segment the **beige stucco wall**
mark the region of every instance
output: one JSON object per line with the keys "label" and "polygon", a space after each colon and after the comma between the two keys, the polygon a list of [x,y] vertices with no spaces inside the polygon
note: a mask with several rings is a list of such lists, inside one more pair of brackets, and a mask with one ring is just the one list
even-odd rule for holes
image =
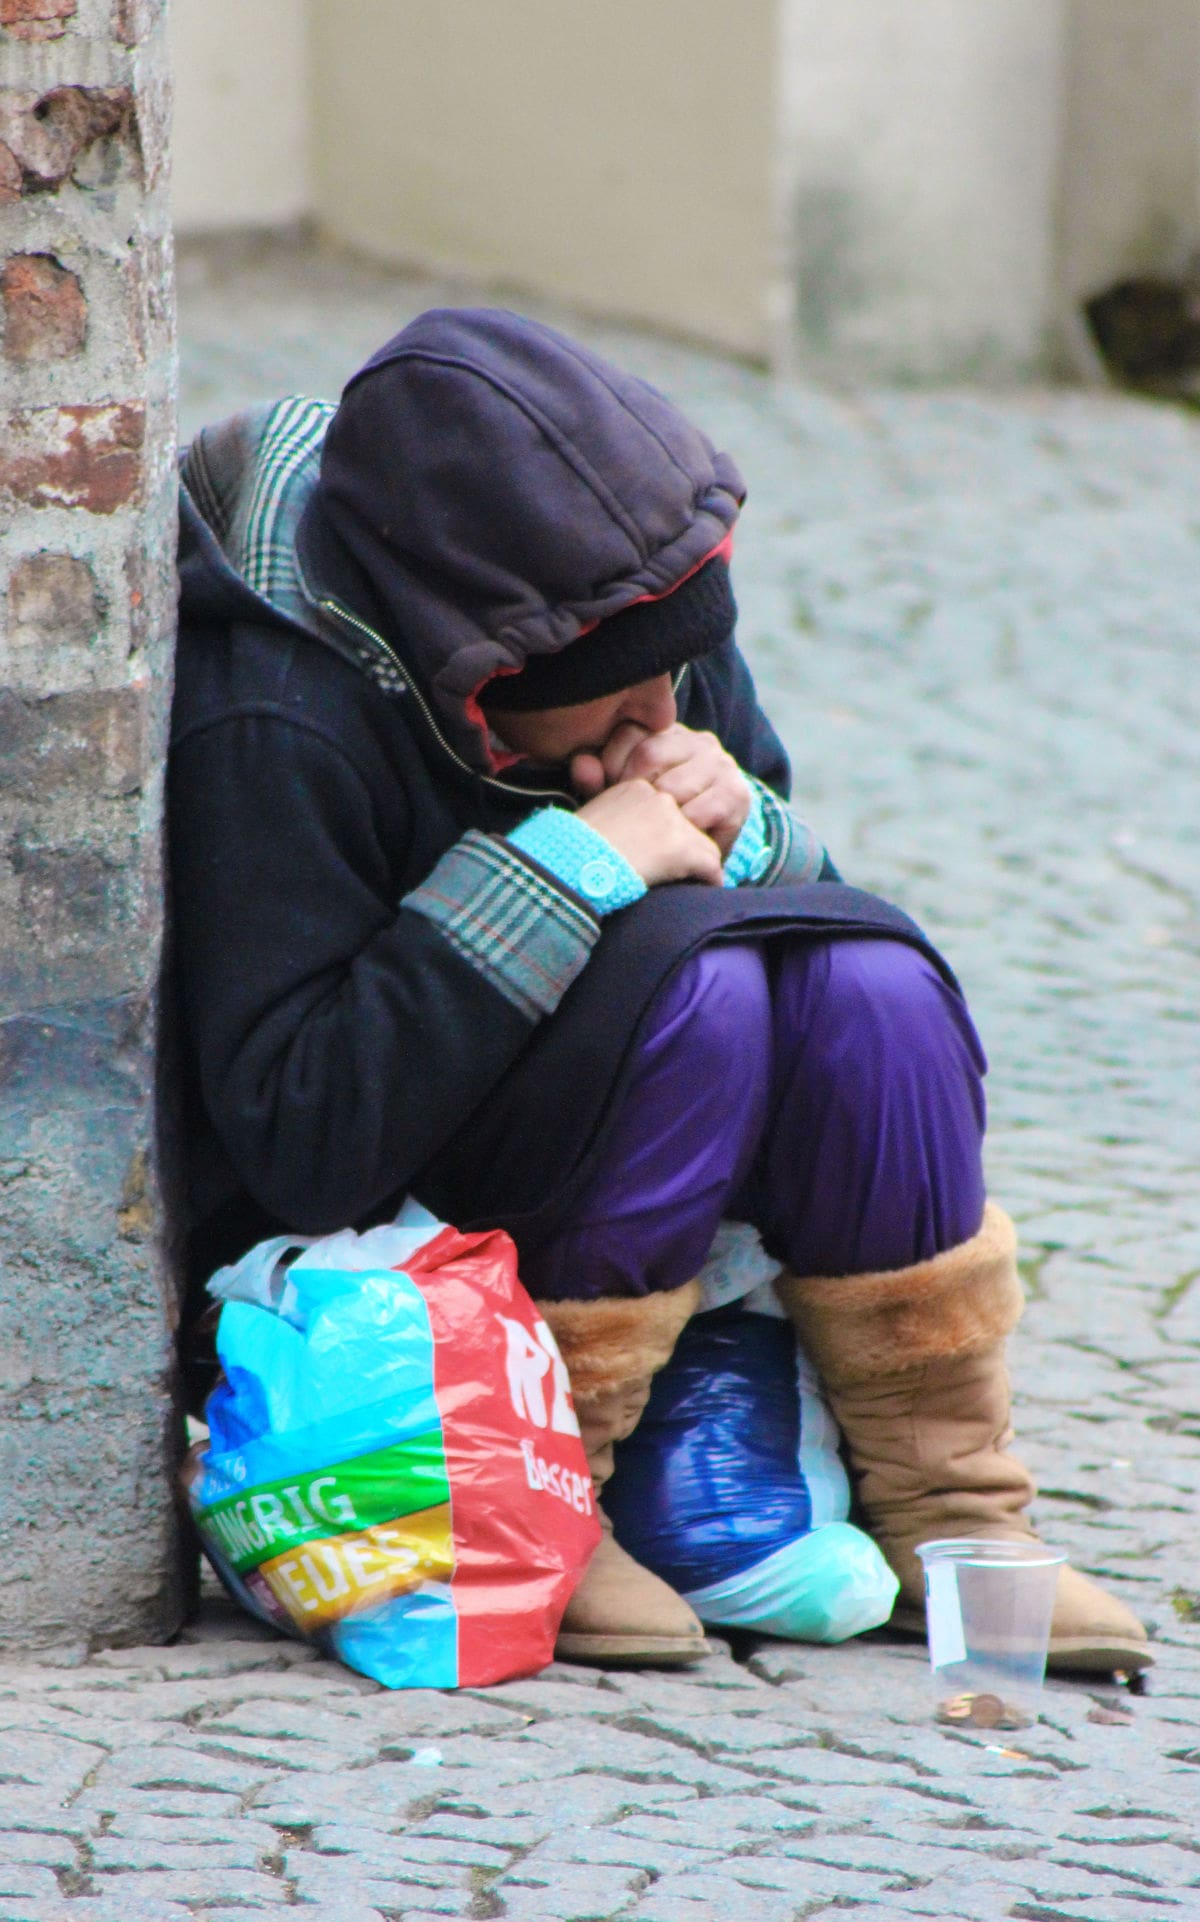
{"label": "beige stucco wall", "polygon": [[1067,301],[1076,300],[1129,273],[1184,271],[1200,243],[1200,7],[1195,0],[1068,0],[1068,84],[1064,106],[1064,151],[1058,243],[1062,284]]}
{"label": "beige stucco wall", "polygon": [[313,9],[315,207],[323,226],[344,240],[397,260],[425,262],[691,332],[745,352],[762,353],[769,341],[775,0],[503,0],[342,0]]}
{"label": "beige stucco wall", "polygon": [[1080,297],[1127,271],[1178,271],[1200,242],[1200,0],[751,0],[352,0],[172,0],[176,80],[175,207],[179,229],[282,226],[313,213],[328,234],[380,258],[438,267],[511,295],[546,294],[574,307],[642,319],[815,374],[944,378],[1088,364],[1068,348]]}
{"label": "beige stucco wall", "polygon": [[793,269],[794,350],[799,366],[914,376],[1019,370],[1036,364],[1043,347],[1053,284],[1053,217],[1058,167],[1064,33],[1061,0],[857,0],[839,7],[822,0],[783,0],[783,127],[784,215]]}
{"label": "beige stucco wall", "polygon": [[172,63],[176,79],[173,152],[173,213],[179,231],[284,226],[303,218],[309,210],[308,132],[307,0],[171,0],[169,16]]}

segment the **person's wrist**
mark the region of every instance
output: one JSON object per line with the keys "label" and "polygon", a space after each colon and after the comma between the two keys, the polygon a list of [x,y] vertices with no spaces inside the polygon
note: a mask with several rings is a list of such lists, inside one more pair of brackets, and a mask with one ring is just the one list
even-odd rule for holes
{"label": "person's wrist", "polygon": [[602,833],[577,815],[556,806],[536,811],[505,837],[518,851],[525,854],[581,898],[601,917],[634,903],[647,892],[647,885],[633,866]]}

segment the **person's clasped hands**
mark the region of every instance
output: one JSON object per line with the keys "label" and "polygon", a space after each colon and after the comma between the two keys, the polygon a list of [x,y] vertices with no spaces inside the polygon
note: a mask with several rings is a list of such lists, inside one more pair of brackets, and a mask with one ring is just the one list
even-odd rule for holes
{"label": "person's clasped hands", "polygon": [[628,861],[648,887],[671,881],[690,880],[721,886],[724,863],[750,812],[751,790],[735,760],[712,734],[689,729],[677,721],[654,733],[634,721],[620,722],[600,751],[584,750],[571,756],[570,773],[576,792],[586,798],[577,813]]}

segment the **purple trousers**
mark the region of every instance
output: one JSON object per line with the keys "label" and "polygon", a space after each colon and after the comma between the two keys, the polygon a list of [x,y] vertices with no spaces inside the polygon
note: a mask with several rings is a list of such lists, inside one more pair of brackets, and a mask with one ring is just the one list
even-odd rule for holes
{"label": "purple trousers", "polygon": [[918,951],[898,941],[848,938],[819,943],[722,944],[706,948],[680,966],[660,991],[639,1044],[636,1066],[598,1164],[568,1226],[543,1248],[522,1255],[522,1278],[535,1298],[572,1299],[638,1295],[680,1286],[700,1270],[723,1218],[752,1222],[770,1256],[802,1275],[840,1276],[904,1267],[965,1240],[978,1231],[985,1202],[981,1150],[985,1120],[983,1052],[964,1003]]}

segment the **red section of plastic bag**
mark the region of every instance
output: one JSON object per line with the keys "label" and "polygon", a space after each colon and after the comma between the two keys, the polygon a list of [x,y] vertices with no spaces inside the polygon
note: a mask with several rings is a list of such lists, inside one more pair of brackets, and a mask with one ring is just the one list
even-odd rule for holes
{"label": "red section of plastic bag", "polygon": [[447,1227],[404,1262],[403,1268],[424,1295],[434,1340],[436,1397],[442,1418],[455,1552],[451,1589],[458,1617],[458,1685],[475,1687],[534,1672],[549,1664],[562,1614],[600,1538],[592,1485],[571,1402],[567,1374],[549,1331],[518,1279],[515,1246],[500,1230],[465,1235]]}

